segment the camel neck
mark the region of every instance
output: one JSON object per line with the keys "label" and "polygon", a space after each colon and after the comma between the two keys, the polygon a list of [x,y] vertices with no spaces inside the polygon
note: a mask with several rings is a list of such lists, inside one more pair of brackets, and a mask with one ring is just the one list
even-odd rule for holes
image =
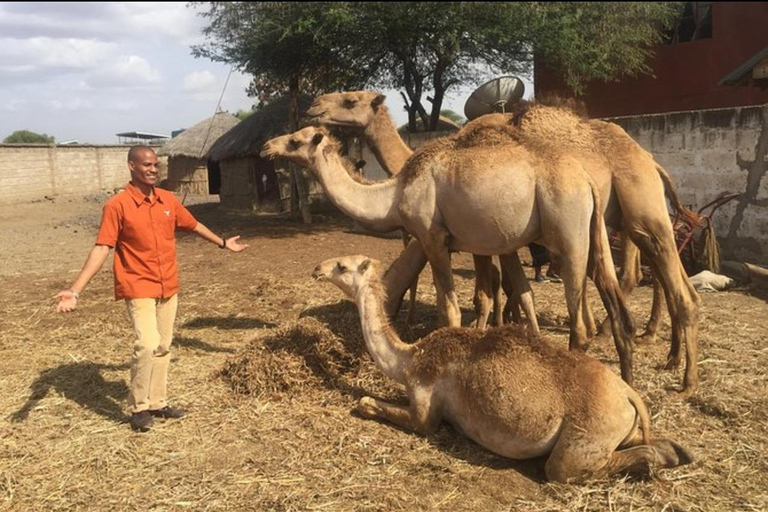
{"label": "camel neck", "polygon": [[402,222],[398,212],[399,196],[401,192],[400,180],[393,178],[373,184],[362,184],[354,180],[345,169],[337,152],[327,151],[317,157],[313,163],[319,180],[329,198],[342,212],[369,228],[378,231],[386,232],[402,227]]}
{"label": "camel neck", "polygon": [[390,176],[398,174],[413,153],[413,151],[403,140],[397,131],[391,118],[386,110],[382,109],[375,117],[373,122],[366,129],[364,133],[366,141],[379,163]]}
{"label": "camel neck", "polygon": [[369,353],[378,367],[390,378],[400,383],[405,383],[405,370],[410,363],[416,350],[414,346],[402,342],[390,324],[384,312],[384,307],[381,299],[371,285],[367,284],[361,287],[356,294],[355,301],[358,307],[366,346]]}

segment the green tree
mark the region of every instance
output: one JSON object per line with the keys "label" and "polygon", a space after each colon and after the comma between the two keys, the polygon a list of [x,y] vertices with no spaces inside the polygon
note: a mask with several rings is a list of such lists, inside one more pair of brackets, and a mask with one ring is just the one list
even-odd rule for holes
{"label": "green tree", "polygon": [[444,109],[440,111],[440,115],[447,118],[451,120],[460,126],[466,123],[467,120],[463,116],[456,112],[450,109]]}
{"label": "green tree", "polygon": [[[653,46],[661,41],[661,34],[674,18],[680,4],[673,3],[531,2],[522,3],[500,2],[355,2],[348,5],[348,16],[354,21],[348,25],[351,32],[345,39],[361,42],[352,48],[356,53],[354,61],[376,63],[374,84],[403,90],[412,130],[417,115],[434,131],[446,92],[455,85],[477,83],[489,74],[531,74],[534,51],[551,67],[562,72],[569,86],[577,93],[583,92],[584,82],[594,79],[610,80],[622,75],[648,71],[645,62]],[[423,100],[431,101],[431,112],[427,114]]]}
{"label": "green tree", "polygon": [[44,134],[40,134],[27,130],[19,130],[14,132],[3,140],[3,143],[28,143],[51,144],[55,142],[55,137]]}
{"label": "green tree", "polygon": [[257,111],[256,109],[247,110],[241,109],[240,108],[235,115],[241,122]]}
{"label": "green tree", "polygon": [[[369,86],[400,89],[405,100],[411,130],[415,129],[417,117],[432,130],[436,128],[446,92],[458,84],[476,84],[494,74],[531,74],[534,52],[549,67],[561,72],[573,91],[580,94],[588,80],[614,80],[624,75],[650,71],[645,63],[682,4],[665,2],[422,2],[210,3],[204,15],[212,22],[204,31],[210,43],[194,50],[195,54],[237,64],[254,75],[253,94],[265,96],[272,90],[302,89],[313,92]],[[428,113],[424,101],[432,102]]]}

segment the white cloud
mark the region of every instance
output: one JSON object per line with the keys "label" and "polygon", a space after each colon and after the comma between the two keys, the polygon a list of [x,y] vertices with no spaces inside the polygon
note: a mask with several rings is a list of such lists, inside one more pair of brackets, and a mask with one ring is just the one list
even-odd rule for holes
{"label": "white cloud", "polygon": [[127,89],[146,88],[161,82],[160,72],[143,57],[135,55],[124,56],[120,57],[115,61],[94,72],[85,81],[86,86],[92,88],[104,88]]}
{"label": "white cloud", "polygon": [[38,37],[26,39],[8,38],[0,38],[0,72],[23,74],[48,69],[73,70],[80,70],[98,67],[102,63],[112,56],[115,51],[115,44],[98,41],[72,38],[66,39],[58,39],[47,37]]}
{"label": "white cloud", "polygon": [[194,93],[211,90],[209,89],[216,84],[216,79],[212,72],[205,70],[207,71],[199,71],[191,73],[185,76],[183,80],[182,91],[189,93]]}
{"label": "white cloud", "polygon": [[93,110],[94,106],[92,102],[86,99],[78,98],[74,98],[65,101],[57,100],[53,100],[49,102],[49,107],[54,110],[61,111],[66,111],[70,112],[86,110]]}
{"label": "white cloud", "polygon": [[196,15],[196,9],[177,2],[0,2],[0,33],[19,37],[32,37],[43,35],[61,38],[95,38],[111,41],[135,40],[138,33],[143,40],[160,40],[168,38],[184,46],[201,41],[201,30],[206,21]]}
{"label": "white cloud", "polygon": [[14,98],[0,105],[0,110],[8,112],[17,112],[21,111],[25,108],[28,103],[27,100],[23,99]]}

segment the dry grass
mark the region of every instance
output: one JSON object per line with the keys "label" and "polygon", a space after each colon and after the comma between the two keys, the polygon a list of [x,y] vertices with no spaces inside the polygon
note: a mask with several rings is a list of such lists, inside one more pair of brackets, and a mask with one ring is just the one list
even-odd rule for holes
{"label": "dry grass", "polygon": [[[655,435],[672,437],[693,451],[698,460],[692,465],[662,472],[652,480],[614,479],[583,486],[552,485],[543,481],[542,460],[508,461],[484,450],[446,426],[427,439],[363,418],[350,411],[363,393],[403,402],[403,390],[380,375],[363,349],[357,312],[335,287],[310,280],[311,269],[322,259],[361,252],[389,261],[400,251],[400,242],[352,234],[338,218],[323,218],[312,230],[276,219],[249,220],[226,217],[203,205],[193,212],[212,229],[242,234],[253,247],[240,255],[226,254],[191,237],[181,237],[179,252],[183,285],[171,371],[171,399],[190,412],[184,420],[159,422],[150,434],[134,434],[124,422],[131,333],[123,304],[111,301],[111,273],[105,270],[93,280],[75,314],[53,315],[49,297],[72,280],[91,244],[95,226],[79,226],[77,235],[45,223],[66,210],[43,204],[36,212],[39,230],[3,235],[4,285],[0,290],[0,371],[6,392],[0,400],[0,510],[548,510],[764,510],[768,507],[767,404],[768,333],[765,301],[740,291],[704,295],[700,327],[701,392],[687,400],[667,390],[678,387],[683,373],[658,370],[668,351],[669,328],[665,323],[659,342],[636,348],[636,385],[651,409]],[[547,332],[567,344],[562,284],[533,284],[539,309],[552,325]],[[428,273],[421,282],[414,326],[395,325],[405,340],[414,340],[435,328],[434,293]],[[465,324],[471,319],[471,258],[461,255],[454,264]],[[641,287],[631,300],[639,324],[650,308],[650,289]],[[596,341],[590,353],[617,370],[615,351],[610,343]],[[44,252],[49,241],[65,240],[76,261]]]}

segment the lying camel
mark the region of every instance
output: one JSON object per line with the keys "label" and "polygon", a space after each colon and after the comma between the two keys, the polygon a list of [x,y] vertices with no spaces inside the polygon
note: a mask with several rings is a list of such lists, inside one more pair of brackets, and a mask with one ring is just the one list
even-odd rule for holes
{"label": "lying camel", "polygon": [[307,127],[292,134],[274,138],[263,145],[262,157],[283,157],[309,169],[315,174],[329,198],[340,210],[371,229],[386,231],[404,227],[420,241],[433,270],[437,292],[438,311],[449,326],[460,326],[460,316],[450,264],[450,249],[484,255],[509,253],[536,239],[562,259],[562,273],[570,321],[570,348],[586,346],[586,329],[581,314],[582,298],[587,272],[591,272],[604,305],[609,314],[623,378],[631,384],[634,324],[621,295],[609,249],[598,191],[577,160],[566,154],[539,154],[534,146],[455,148],[453,139],[442,139],[420,148],[408,162],[401,173],[390,179],[370,185],[357,184],[344,170],[340,162],[340,145],[323,127]]}
{"label": "lying camel", "polygon": [[[569,148],[584,163],[584,167],[600,190],[607,226],[623,231],[624,250],[622,291],[628,295],[638,283],[639,261],[636,243],[640,245],[654,269],[654,299],[651,315],[643,336],[652,339],[658,327],[663,290],[666,297],[672,323],[672,343],[666,368],[679,367],[681,343],[686,345],[686,365],[683,390],[690,393],[698,388],[698,344],[697,340],[699,297],[688,281],[677,251],[664,197],[668,197],[677,211],[686,216],[691,213],[680,204],[670,175],[618,125],[602,121],[582,119],[569,108],[524,104],[513,114],[494,114],[483,116],[467,124],[455,137],[459,146],[503,145],[513,143],[552,145],[554,152]],[[315,100],[308,114],[324,124],[361,128],[364,136],[376,155],[390,171],[407,160],[411,152],[399,137],[383,104],[384,96],[368,90],[323,95]],[[476,298],[492,296],[487,278],[477,282]],[[582,308],[589,333],[594,331],[594,320],[586,303]],[[478,267],[478,274],[489,275],[487,271]]]}
{"label": "lying camel", "polygon": [[410,402],[408,406],[395,405],[367,396],[360,399],[357,410],[365,418],[387,420],[406,430],[425,435],[435,432],[442,420],[448,421],[460,432],[494,453],[514,459],[525,459],[548,455],[544,470],[549,481],[574,483],[624,472],[668,468],[691,463],[693,458],[686,449],[670,439],[651,439],[649,414],[640,396],[604,365],[582,353],[560,349],[514,325],[486,331],[462,328],[442,328],[412,344],[403,343],[389,324],[382,303],[383,286],[379,276],[379,262],[361,255],[325,260],[313,272],[315,278],[332,282],[354,300],[359,310],[366,348],[378,367],[390,378],[404,385]]}
{"label": "lying camel", "polygon": [[[360,132],[382,167],[389,176],[397,175],[414,152],[400,137],[384,102],[385,96],[371,91],[355,91],[340,93],[331,93],[320,96],[315,99],[307,114],[317,125],[350,128]],[[475,326],[482,329],[488,325],[489,318],[493,311],[493,325],[502,325],[502,319],[514,303],[513,317],[519,320],[518,305],[522,307],[534,334],[539,332],[532,291],[526,279],[511,279],[512,275],[525,277],[516,252],[508,255],[500,255],[501,276],[493,264],[490,256],[473,255],[476,272],[476,284],[473,299],[476,315]],[[401,285],[388,290],[388,312],[401,304]],[[510,300],[502,313],[499,284],[504,285],[504,290]],[[415,258],[416,247],[411,247],[409,258]],[[594,320],[587,327],[594,332]]]}

